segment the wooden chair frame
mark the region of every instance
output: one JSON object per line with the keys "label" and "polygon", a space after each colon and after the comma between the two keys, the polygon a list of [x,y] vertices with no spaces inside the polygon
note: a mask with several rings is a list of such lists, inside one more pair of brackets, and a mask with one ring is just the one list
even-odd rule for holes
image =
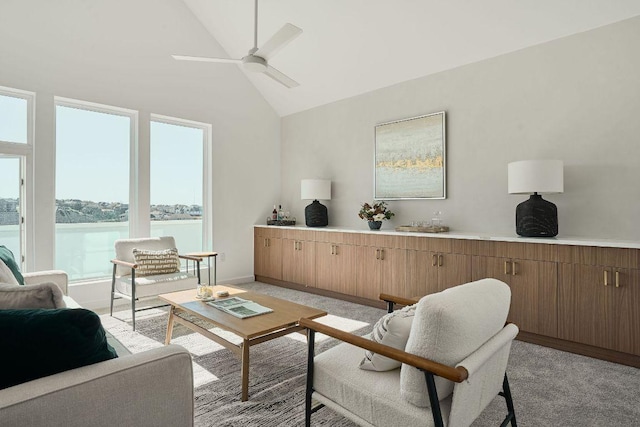
{"label": "wooden chair frame", "polygon": [[[468,379],[468,372],[463,366],[452,367],[382,344],[370,340],[311,320],[302,318],[298,324],[307,329],[308,340],[307,379],[305,397],[305,426],[310,427],[311,414],[322,408],[323,403],[312,407],[313,381],[315,349],[315,331],[375,353],[415,367],[424,373],[435,427],[444,427],[441,411],[434,380],[434,375],[459,383]],[[499,426],[506,427],[510,422],[512,427],[517,427],[514,407],[506,372],[503,381],[503,390],[498,394],[505,398],[508,414]],[[417,303],[419,299],[408,299],[380,293],[380,299],[387,302],[389,312],[393,312],[395,304],[408,305]]]}

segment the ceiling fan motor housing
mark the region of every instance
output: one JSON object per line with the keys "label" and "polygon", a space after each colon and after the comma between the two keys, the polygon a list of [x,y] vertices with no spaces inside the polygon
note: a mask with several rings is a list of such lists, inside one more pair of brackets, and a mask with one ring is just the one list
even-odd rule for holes
{"label": "ceiling fan motor housing", "polygon": [[246,55],[242,60],[244,68],[249,71],[256,72],[264,72],[267,68],[267,63],[265,59],[261,57],[253,55]]}

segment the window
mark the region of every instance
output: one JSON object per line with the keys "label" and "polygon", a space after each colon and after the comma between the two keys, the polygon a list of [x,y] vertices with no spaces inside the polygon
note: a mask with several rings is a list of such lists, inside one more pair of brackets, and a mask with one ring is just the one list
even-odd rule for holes
{"label": "window", "polygon": [[33,239],[32,227],[25,214],[28,201],[31,209],[32,182],[26,181],[25,177],[32,176],[32,143],[33,133],[32,129],[33,117],[34,93],[0,86],[0,243],[11,250],[23,270],[26,266],[25,259],[25,245],[27,238],[27,233],[29,229],[29,237]]}
{"label": "window", "polygon": [[16,143],[22,143],[26,144],[28,141],[28,115],[29,108],[28,103],[28,99],[16,96],[9,95],[9,91],[0,91],[0,141]]}
{"label": "window", "polygon": [[20,216],[21,197],[20,158],[0,156],[0,244],[5,246],[12,252],[19,263],[22,255],[21,245],[22,235]]}
{"label": "window", "polygon": [[71,280],[107,277],[112,272],[108,260],[112,258],[115,239],[129,237],[130,152],[135,135],[136,117],[135,112],[94,104],[56,98],[56,211],[55,215],[56,231],[55,266],[67,272]]}
{"label": "window", "polygon": [[203,217],[205,203],[203,191],[206,143],[208,139],[207,125],[156,116],[150,124],[150,204],[151,236],[172,235],[181,253],[201,251],[207,243],[205,238],[207,234]]}

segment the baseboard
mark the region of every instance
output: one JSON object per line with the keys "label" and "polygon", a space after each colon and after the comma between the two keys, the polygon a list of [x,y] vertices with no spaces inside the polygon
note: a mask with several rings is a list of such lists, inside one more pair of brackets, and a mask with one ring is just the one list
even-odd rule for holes
{"label": "baseboard", "polygon": [[640,368],[640,356],[616,351],[583,344],[564,340],[557,338],[549,337],[521,331],[516,338],[518,340],[556,349],[612,362],[631,366],[636,368]]}
{"label": "baseboard", "polygon": [[303,285],[262,276],[256,275],[254,280],[261,282],[287,288],[338,299],[363,305],[379,308],[386,309],[386,303],[383,301],[375,301],[363,298],[309,286]]}

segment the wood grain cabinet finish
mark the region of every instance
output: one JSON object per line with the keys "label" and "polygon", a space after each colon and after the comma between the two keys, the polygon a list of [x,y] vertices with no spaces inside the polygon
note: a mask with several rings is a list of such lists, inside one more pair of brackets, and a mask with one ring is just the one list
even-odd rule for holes
{"label": "wood grain cabinet finish", "polygon": [[559,338],[571,341],[631,354],[640,355],[640,271],[637,264],[638,260],[636,251],[631,249],[568,247],[562,250],[562,260],[571,263],[560,263],[559,304]]}
{"label": "wood grain cabinet finish", "polygon": [[540,344],[640,367],[640,249],[557,244],[550,241],[532,242],[501,242],[497,240],[450,238],[350,232],[283,229],[256,227],[254,234],[255,275],[263,279],[274,279],[273,284],[315,287],[318,292],[369,304],[379,304],[378,297],[381,292],[408,298],[426,295],[474,280],[491,277],[504,281],[511,287],[512,299],[508,320],[517,324],[522,332],[521,339]]}
{"label": "wood grain cabinet finish", "polygon": [[282,253],[281,255],[282,242],[280,230],[264,228],[256,228],[254,231],[254,274],[280,280],[282,279]]}
{"label": "wood grain cabinet finish", "polygon": [[416,237],[407,237],[407,263],[406,267],[407,275],[407,297],[413,297],[422,296],[441,291],[448,288],[472,281],[472,270],[471,253],[474,242],[467,240],[434,238]]}
{"label": "wood grain cabinet finish", "polygon": [[558,337],[557,306],[558,280],[558,246],[546,243],[536,244],[529,243],[477,241],[473,249],[474,254],[472,270],[474,280],[490,277],[496,278],[503,281],[509,285],[511,290],[511,304],[508,320],[518,325],[521,331],[552,337]]}
{"label": "wood grain cabinet finish", "polygon": [[354,268],[356,257],[356,246],[342,243],[322,242],[316,242],[316,288],[323,289],[347,295],[355,295],[356,268]]}
{"label": "wood grain cabinet finish", "polygon": [[523,331],[551,337],[557,337],[557,263],[552,262],[498,257],[474,256],[473,261],[473,281],[488,277],[496,278],[508,284],[511,290],[511,305],[507,320],[516,324]]}
{"label": "wood grain cabinet finish", "polygon": [[282,280],[307,286],[315,287],[316,283],[316,258],[315,249],[314,232],[310,231],[292,230],[282,230]]}
{"label": "wood grain cabinet finish", "polygon": [[355,296],[377,301],[380,293],[385,293],[398,296],[407,297],[406,280],[406,258],[405,241],[404,237],[388,236],[363,235],[356,250],[356,281]]}

